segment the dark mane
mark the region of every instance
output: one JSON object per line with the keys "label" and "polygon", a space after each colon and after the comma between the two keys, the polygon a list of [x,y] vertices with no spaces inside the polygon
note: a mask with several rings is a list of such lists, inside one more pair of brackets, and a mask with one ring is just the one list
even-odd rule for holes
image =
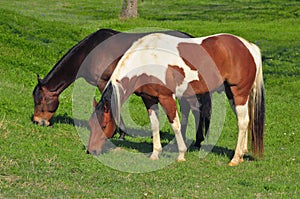
{"label": "dark mane", "polygon": [[115,121],[116,121],[117,125],[120,120],[120,101],[118,93],[115,86],[110,82],[109,82],[106,88],[103,93],[100,101],[97,105],[95,109],[96,112],[100,111],[101,112],[105,111],[105,109],[108,109],[110,111],[111,115]]}
{"label": "dark mane", "polygon": [[[69,85],[74,81],[81,65],[87,55],[99,44],[111,36],[120,33],[114,30],[108,29],[101,29],[91,34],[70,49],[56,64],[42,81],[40,86],[46,86],[51,91],[55,91],[58,89],[62,90]],[[59,84],[56,82],[62,82]]]}
{"label": "dark mane", "polygon": [[110,107],[110,111],[111,111],[111,107],[112,97],[114,90],[111,82],[109,82],[106,88],[103,93],[100,101],[97,105],[95,109],[97,111],[104,111],[104,106],[107,105]]}

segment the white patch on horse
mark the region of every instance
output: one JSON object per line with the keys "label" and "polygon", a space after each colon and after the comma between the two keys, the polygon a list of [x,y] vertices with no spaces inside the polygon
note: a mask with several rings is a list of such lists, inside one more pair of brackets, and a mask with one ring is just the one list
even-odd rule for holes
{"label": "white patch on horse", "polygon": [[160,33],[154,33],[156,34],[151,34],[144,37],[135,42],[127,51],[121,59],[118,64],[111,78],[113,81],[120,80],[126,77],[130,79],[135,76],[139,76],[145,74],[159,78],[166,85],[166,72],[169,65],[175,65],[183,69],[185,76],[183,83],[178,86],[175,93],[177,97],[181,97],[187,88],[188,87],[188,83],[194,80],[199,80],[198,73],[197,71],[193,70],[188,66],[185,63],[180,56],[177,48],[178,44],[182,42],[191,43],[195,42],[199,44],[207,37],[193,39],[179,38],[164,34]]}

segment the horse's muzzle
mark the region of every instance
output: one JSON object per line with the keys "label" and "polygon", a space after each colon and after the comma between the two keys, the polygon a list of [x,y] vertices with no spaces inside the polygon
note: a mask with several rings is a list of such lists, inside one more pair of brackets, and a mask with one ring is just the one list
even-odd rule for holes
{"label": "horse's muzzle", "polygon": [[34,123],[41,126],[49,126],[50,124],[51,123],[47,120],[39,118],[35,118],[34,116],[33,121]]}
{"label": "horse's muzzle", "polygon": [[86,152],[88,154],[90,154],[94,156],[98,156],[103,152],[95,150],[94,150],[90,152],[88,149]]}

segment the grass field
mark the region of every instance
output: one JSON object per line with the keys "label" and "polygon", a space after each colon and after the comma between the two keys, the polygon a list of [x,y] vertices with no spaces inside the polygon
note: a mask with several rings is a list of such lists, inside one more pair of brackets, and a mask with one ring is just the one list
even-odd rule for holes
{"label": "grass field", "polygon": [[[139,2],[139,18],[122,21],[118,19],[121,9],[121,1],[111,0],[98,1],[94,0],[81,1],[77,0],[54,1],[38,0],[34,1],[0,0],[0,142],[0,198],[300,198],[300,161],[299,157],[300,147],[300,28],[300,2],[296,0],[283,1],[279,0],[226,0],[207,1],[188,0],[174,1],[145,0]],[[184,31],[196,36],[202,36],[222,32],[232,33],[243,37],[259,46],[263,56],[263,65],[266,94],[266,115],[265,152],[263,160],[251,161],[251,152],[245,162],[237,167],[228,167],[227,164],[233,154],[237,139],[237,130],[235,117],[228,107],[222,133],[213,151],[204,158],[199,159],[199,152],[194,150],[189,151],[186,156],[187,161],[180,163],[169,163],[165,166],[152,172],[124,172],[106,165],[86,153],[78,129],[72,124],[73,115],[72,98],[74,85],[65,90],[60,97],[60,105],[54,118],[54,125],[50,127],[35,126],[32,122],[33,106],[32,91],[37,82],[36,73],[45,76],[60,58],[74,45],[88,35],[101,28],[110,28],[122,31],[142,30],[146,28],[170,29]],[[151,138],[132,138],[128,137],[129,142],[121,143],[114,139],[112,140],[127,151],[135,151],[142,147],[151,150]],[[137,97],[132,97],[129,103],[129,108],[136,121],[148,125],[146,112]],[[169,126],[165,125],[163,129],[165,136],[173,136]],[[139,164],[133,160],[125,166],[134,168]],[[159,164],[149,160],[149,164]],[[111,158],[120,158],[112,155]],[[105,157],[108,162],[110,157]]]}

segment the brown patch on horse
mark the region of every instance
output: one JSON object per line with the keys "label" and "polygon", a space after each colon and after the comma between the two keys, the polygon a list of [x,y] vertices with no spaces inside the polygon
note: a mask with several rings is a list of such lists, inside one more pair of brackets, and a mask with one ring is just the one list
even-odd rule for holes
{"label": "brown patch on horse", "polygon": [[[168,119],[170,123],[173,123],[174,119],[176,116],[176,101],[172,98],[172,94],[175,92],[178,82],[171,80],[175,77],[182,79],[179,84],[179,85],[183,82],[184,78],[184,73],[183,69],[182,69],[177,66],[169,66],[167,74],[170,74],[169,84],[165,85],[162,81],[155,77],[144,74],[130,78],[126,77],[119,81],[118,82],[122,84],[124,91],[123,99],[127,99],[133,92],[137,95],[141,96],[144,98],[151,97],[152,100],[157,99],[165,109],[167,113]],[[131,86],[134,85],[134,87]]]}
{"label": "brown patch on horse", "polygon": [[193,70],[197,70],[198,74],[199,80],[191,82],[192,87],[195,89],[200,90],[200,93],[202,93],[213,90],[217,87],[224,81],[221,76],[217,67],[214,61],[207,52],[201,45],[192,43],[179,43],[178,45],[178,49],[179,53],[183,60],[186,64],[188,66]]}
{"label": "brown patch on horse", "polygon": [[171,96],[161,96],[163,95],[159,96],[159,101],[162,106],[163,108],[164,106],[164,111],[165,111],[168,118],[168,120],[171,124],[173,123],[176,116],[177,109],[176,104],[175,98],[174,100]]}
{"label": "brown patch on horse", "polygon": [[[247,101],[249,95],[251,91],[256,75],[256,65],[254,59],[249,50],[241,40],[234,36],[230,35],[221,35],[213,37],[207,39],[202,42],[202,45],[215,61],[220,71],[225,75],[228,82],[231,90],[233,94],[234,98],[235,105],[244,105]],[[226,66],[229,70],[223,70]],[[224,55],[226,59],[222,58],[221,55]],[[238,70],[235,68],[241,68]]]}
{"label": "brown patch on horse", "polygon": [[[133,93],[137,94],[138,95],[143,95],[145,92],[149,96],[157,97],[161,94],[166,95],[172,95],[172,91],[173,91],[177,88],[173,87],[166,87],[166,86],[162,81],[155,77],[150,75],[150,76],[144,73],[138,76],[134,76],[130,78],[126,77],[118,81],[123,87],[124,94],[124,98],[127,99],[127,97]],[[134,87],[131,86],[134,85]]]}
{"label": "brown patch on horse", "polygon": [[[195,92],[202,93],[206,91],[210,91],[215,89],[225,81],[227,81],[233,94],[235,105],[244,105],[246,102],[250,93],[255,78],[256,64],[249,50],[240,39],[234,36],[225,34],[216,36],[209,37],[203,40],[201,44],[187,43],[178,43],[178,50],[180,55],[186,64],[193,70],[199,71],[199,81],[195,81],[190,83]],[[250,73],[252,76],[248,77]]]}
{"label": "brown patch on horse", "polygon": [[168,67],[166,73],[166,85],[168,85],[168,87],[172,88],[173,92],[174,91],[173,89],[182,84],[184,80],[185,76],[184,70],[178,66],[174,65],[168,65]]}

